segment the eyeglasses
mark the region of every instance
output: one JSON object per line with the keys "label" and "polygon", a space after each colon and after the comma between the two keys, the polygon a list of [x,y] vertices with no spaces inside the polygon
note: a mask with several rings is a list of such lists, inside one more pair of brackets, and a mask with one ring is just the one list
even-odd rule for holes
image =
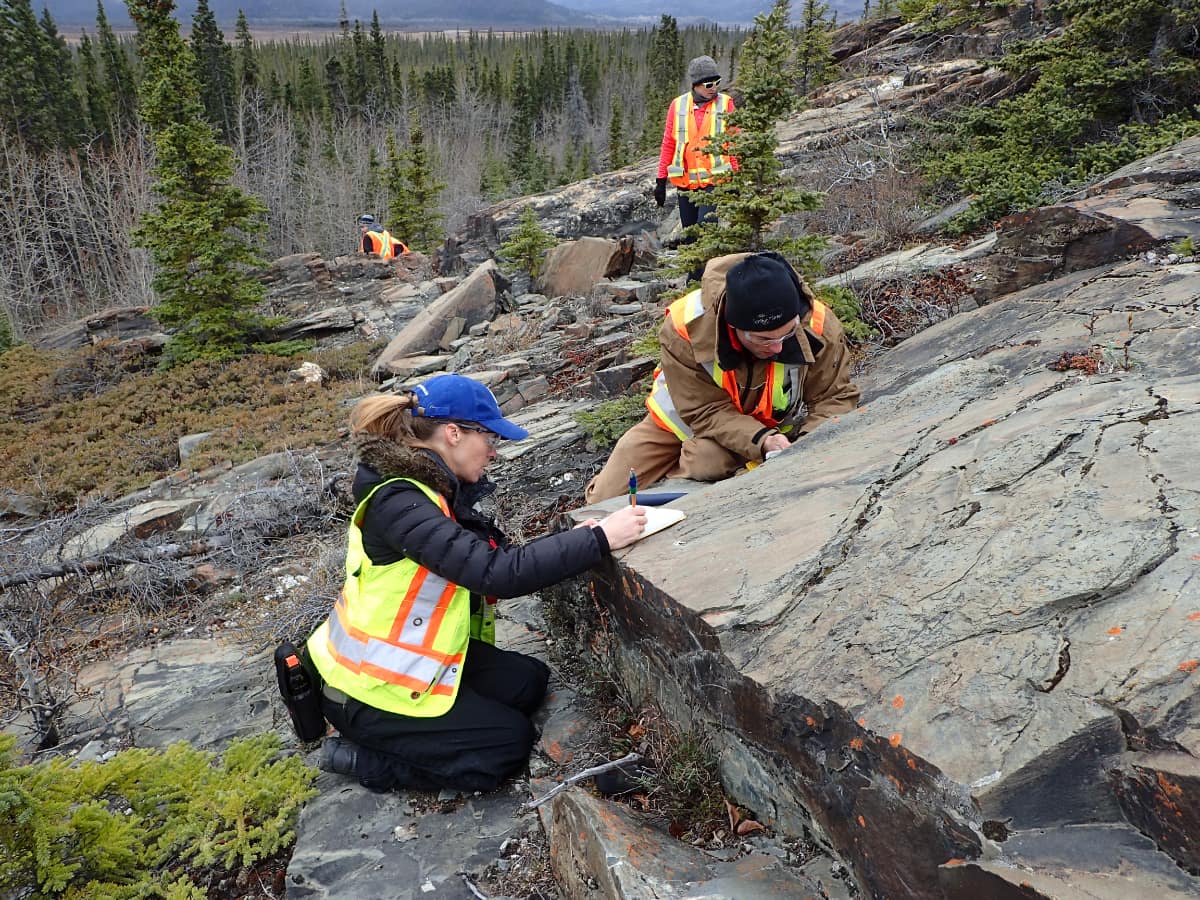
{"label": "eyeglasses", "polygon": [[457,422],[452,422],[461,429],[478,433],[483,435],[490,447],[495,448],[501,439],[499,435],[481,426],[467,423]]}
{"label": "eyeglasses", "polygon": [[720,84],[721,78],[711,80],[698,83],[702,87],[710,90],[716,88]]}
{"label": "eyeglasses", "polygon": [[787,334],[777,337],[770,337],[764,334],[753,332],[740,331],[739,335],[743,343],[748,343],[761,346],[778,345],[782,346],[783,343],[795,333],[789,331]]}

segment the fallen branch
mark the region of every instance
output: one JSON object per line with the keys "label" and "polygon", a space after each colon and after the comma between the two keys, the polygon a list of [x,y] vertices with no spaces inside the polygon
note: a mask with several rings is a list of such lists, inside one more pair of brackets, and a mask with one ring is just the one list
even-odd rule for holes
{"label": "fallen branch", "polygon": [[474,884],[466,872],[460,872],[459,874],[465,885],[478,900],[489,900],[489,897],[478,889]]}
{"label": "fallen branch", "polygon": [[74,575],[82,575],[106,569],[116,568],[133,563],[141,563],[199,555],[229,546],[232,540],[227,534],[181,544],[165,544],[142,550],[103,555],[86,559],[66,561],[57,565],[19,572],[0,578],[0,590],[23,584],[30,584],[46,579]]}
{"label": "fallen branch", "polygon": [[574,784],[601,773],[623,766],[623,765],[640,761],[641,757],[638,753],[630,753],[623,758],[586,769],[565,779],[541,798],[527,803],[520,808],[519,812],[524,813],[532,810],[544,803]]}

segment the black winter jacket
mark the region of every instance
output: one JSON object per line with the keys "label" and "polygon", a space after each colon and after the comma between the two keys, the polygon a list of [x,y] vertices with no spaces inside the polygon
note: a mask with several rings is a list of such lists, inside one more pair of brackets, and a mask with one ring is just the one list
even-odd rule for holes
{"label": "black winter jacket", "polygon": [[378,436],[361,436],[356,441],[359,464],[352,489],[358,503],[381,481],[398,477],[413,478],[441,493],[449,502],[455,518],[449,518],[416,487],[405,481],[387,485],[374,494],[365,512],[362,527],[364,551],[375,565],[385,565],[406,557],[478,595],[509,598],[531,593],[583,572],[602,561],[610,553],[606,537],[600,527],[580,528],[541,537],[521,546],[513,546],[492,520],[475,509],[475,504],[496,488],[486,479],[474,485],[461,484],[434,452],[408,447]]}

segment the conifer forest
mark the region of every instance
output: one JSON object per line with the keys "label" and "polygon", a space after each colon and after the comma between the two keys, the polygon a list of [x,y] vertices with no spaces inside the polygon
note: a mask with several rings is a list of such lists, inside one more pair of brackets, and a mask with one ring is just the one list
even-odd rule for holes
{"label": "conifer forest", "polygon": [[[264,259],[307,250],[331,256],[357,247],[356,215],[369,211],[386,220],[414,249],[431,250],[470,213],[498,199],[537,191],[619,166],[656,150],[661,136],[661,111],[681,86],[686,59],[706,52],[734,72],[742,31],[715,27],[679,29],[669,16],[654,29],[611,31],[471,32],[425,35],[384,34],[376,15],[370,23],[343,20],[322,39],[256,40],[243,15],[226,35],[202,0],[193,21],[179,24],[191,53],[190,75],[208,124],[234,157],[233,185],[265,204]],[[138,93],[144,94],[145,67],[135,35],[116,35],[99,7],[95,27],[76,35],[61,34],[48,12],[36,13],[29,0],[0,0],[0,152],[3,156],[0,215],[8,239],[0,253],[0,286],[8,318],[18,338],[43,324],[108,306],[153,303],[151,262],[134,232],[155,201],[155,146]]]}

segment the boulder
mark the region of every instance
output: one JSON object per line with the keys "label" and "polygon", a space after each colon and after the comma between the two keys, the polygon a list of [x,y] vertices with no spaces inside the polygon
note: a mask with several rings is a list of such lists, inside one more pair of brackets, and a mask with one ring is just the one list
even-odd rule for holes
{"label": "boulder", "polygon": [[391,363],[402,356],[431,352],[437,349],[450,321],[455,318],[463,318],[469,329],[491,318],[495,311],[498,296],[507,289],[507,283],[493,260],[481,265],[457,286],[441,296],[415,316],[411,322],[394,337],[375,362],[372,371],[376,377],[387,374]]}
{"label": "boulder", "polygon": [[603,279],[623,276],[629,272],[633,259],[632,242],[593,237],[584,237],[577,240],[560,244],[549,252],[541,280],[541,290],[549,296],[586,295]]}

